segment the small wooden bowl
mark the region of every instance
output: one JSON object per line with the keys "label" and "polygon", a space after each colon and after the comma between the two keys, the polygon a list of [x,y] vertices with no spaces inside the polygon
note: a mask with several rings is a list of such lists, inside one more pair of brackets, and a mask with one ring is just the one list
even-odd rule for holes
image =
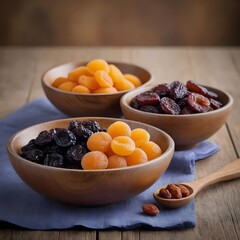
{"label": "small wooden bowl", "polygon": [[135,120],[148,124],[152,125],[161,129],[167,133],[172,137],[175,142],[176,148],[178,150],[191,148],[202,141],[207,139],[219,130],[226,121],[231,111],[233,103],[233,98],[226,92],[210,87],[205,87],[208,89],[218,94],[221,102],[223,103],[223,107],[219,109],[210,112],[194,114],[190,115],[181,115],[159,114],[149,113],[134,109],[130,105],[131,99],[137,95],[153,88],[153,85],[141,88],[128,93],[122,97],[120,102],[122,111],[126,119]]}
{"label": "small wooden bowl", "polygon": [[[52,86],[51,85],[56,78],[61,76],[66,77],[70,71],[80,66],[83,66],[87,64],[87,62],[73,63],[72,62],[52,68],[43,74],[42,79],[42,86],[45,93],[49,100],[60,110],[64,113],[71,117],[92,116],[98,116],[121,117],[122,115],[120,104],[120,98],[127,92],[130,90],[124,91],[120,91],[116,93],[106,94],[85,94],[63,91]],[[113,64],[117,66],[123,73],[128,73],[133,74],[139,77],[143,83],[142,86],[146,85],[153,81],[153,77],[149,71],[141,67],[132,64],[115,62],[109,62],[109,64]]]}
{"label": "small wooden bowl", "polygon": [[[134,196],[142,192],[151,186],[155,181],[161,177],[166,170],[172,158],[174,150],[174,143],[171,137],[163,131],[149,125],[127,120],[121,120],[127,122],[132,129],[141,127],[145,129],[151,134],[151,140],[155,141],[162,149],[164,153],[159,157],[146,163],[124,168],[100,170],[82,170],[58,168],[41,165],[27,160],[19,156],[21,147],[37,136],[42,131],[57,127],[66,128],[72,119],[63,119],[44,123],[32,126],[21,131],[12,136],[7,144],[7,148],[10,160],[15,170],[25,183],[33,189],[42,194],[60,201],[80,205],[100,205],[114,203]],[[76,118],[76,120],[96,120],[102,128],[106,128],[118,119],[110,118]]]}

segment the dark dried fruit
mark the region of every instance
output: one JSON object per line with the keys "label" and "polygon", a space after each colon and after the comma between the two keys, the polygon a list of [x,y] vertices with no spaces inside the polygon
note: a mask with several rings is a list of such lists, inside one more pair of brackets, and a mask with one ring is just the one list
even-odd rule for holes
{"label": "dark dried fruit", "polygon": [[93,133],[101,131],[100,130],[100,126],[96,121],[92,120],[87,120],[89,121],[82,121],[81,124],[86,128],[93,132]]}
{"label": "dark dried fruit", "polygon": [[26,145],[21,148],[21,152],[24,153],[27,151],[31,150],[36,149],[35,140],[33,139],[29,141]]}
{"label": "dark dried fruit", "polygon": [[177,103],[180,108],[182,109],[186,107],[188,103],[188,100],[187,99],[189,98],[185,97],[183,98]]}
{"label": "dark dried fruit", "polygon": [[160,112],[159,108],[158,108],[154,106],[149,105],[145,105],[141,107],[138,109],[145,112],[154,113],[160,113]]}
{"label": "dark dried fruit", "polygon": [[187,90],[186,86],[182,83],[178,81],[173,81],[175,82],[171,83],[170,88],[170,95],[171,99],[175,100],[175,101],[179,99],[182,99],[187,94]]}
{"label": "dark dried fruit", "polygon": [[57,153],[50,153],[52,154],[47,154],[44,160],[44,165],[55,167],[59,167],[59,168],[63,166],[64,162],[64,160],[63,156]]}
{"label": "dark dried fruit", "polygon": [[172,197],[172,195],[169,190],[165,188],[161,188],[159,191],[159,196],[166,199],[171,199]]}
{"label": "dark dried fruit", "polygon": [[38,149],[31,149],[33,150],[29,150],[21,154],[22,157],[33,162],[41,164],[43,163],[44,155],[42,151]]}
{"label": "dark dried fruit", "polygon": [[51,130],[49,131],[45,130],[45,131],[40,132],[36,139],[35,138],[35,143],[36,145],[42,147],[40,146],[45,146],[51,144],[53,141],[53,134]]}
{"label": "dark dried fruit", "polygon": [[196,112],[193,112],[191,108],[187,106],[186,107],[182,109],[180,114],[184,115],[187,114],[193,114]]}
{"label": "dark dried fruit", "polygon": [[146,94],[141,94],[136,97],[136,102],[141,106],[147,105],[158,106],[160,102],[160,96],[159,98],[158,94],[154,93],[144,93]]}
{"label": "dark dried fruit", "polygon": [[75,146],[70,147],[66,154],[66,159],[70,162],[74,162],[72,163],[78,162],[79,166],[83,156],[88,152],[88,149],[83,147],[84,146],[79,145],[75,145]]}
{"label": "dark dried fruit", "polygon": [[137,101],[135,96],[131,101],[130,104],[130,106],[134,108],[135,109],[139,109],[140,107],[140,105]]}
{"label": "dark dried fruit", "polygon": [[76,144],[76,136],[70,131],[66,129],[62,128],[55,128],[53,131],[53,137],[55,142],[57,146],[64,147],[68,147]]}
{"label": "dark dried fruit", "polygon": [[203,113],[208,111],[209,110],[210,102],[207,98],[202,95],[195,93],[191,93],[188,98],[188,105],[194,112],[199,113]]}
{"label": "dark dried fruit", "polygon": [[216,100],[212,99],[210,99],[210,106],[211,106],[213,110],[221,108],[223,104],[220,102]]}
{"label": "dark dried fruit", "polygon": [[180,108],[176,102],[170,98],[166,97],[165,97],[160,100],[160,107],[163,112],[167,114],[177,115],[180,114],[181,109]]}
{"label": "dark dried fruit", "polygon": [[152,92],[157,93],[161,99],[163,97],[169,96],[170,90],[170,85],[166,83],[162,84],[160,84],[153,88],[152,87]]}
{"label": "dark dried fruit", "polygon": [[189,91],[197,93],[202,95],[206,95],[208,91],[206,88],[190,80],[188,82],[187,80],[186,86]]}

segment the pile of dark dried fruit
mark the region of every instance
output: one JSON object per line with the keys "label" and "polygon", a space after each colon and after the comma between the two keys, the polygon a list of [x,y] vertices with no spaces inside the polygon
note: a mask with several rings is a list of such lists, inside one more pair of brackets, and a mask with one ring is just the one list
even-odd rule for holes
{"label": "pile of dark dried fruit", "polygon": [[189,114],[209,112],[210,111],[221,108],[223,104],[219,100],[217,94],[198,84],[192,81],[188,81],[185,85],[179,81],[175,81],[170,84],[164,83],[165,84],[160,84],[150,90],[140,94],[134,97],[130,102],[130,106],[141,111],[153,113],[168,114],[176,115],[183,114]]}
{"label": "pile of dark dried fruit", "polygon": [[81,160],[84,154],[90,151],[89,150],[86,144],[88,139],[93,133],[101,131],[99,124],[95,121],[71,121],[67,129],[63,128],[56,128],[40,132],[36,139],[29,140],[29,143],[22,147],[20,156],[26,159],[39,164],[56,167],[64,168],[81,169]]}

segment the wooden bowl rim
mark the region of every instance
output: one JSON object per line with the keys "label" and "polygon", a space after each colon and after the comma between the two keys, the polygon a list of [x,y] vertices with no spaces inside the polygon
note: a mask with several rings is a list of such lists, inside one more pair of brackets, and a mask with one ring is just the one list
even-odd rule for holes
{"label": "wooden bowl rim", "polygon": [[[95,173],[93,174],[107,172],[125,171],[129,171],[133,169],[141,168],[145,166],[154,164],[156,161],[160,161],[165,157],[174,152],[175,144],[171,136],[162,130],[156,127],[143,123],[131,120],[125,119],[110,118],[102,117],[81,117],[77,118],[67,118],[49,121],[48,121],[33,125],[18,131],[10,137],[7,143],[7,151],[19,161],[22,161],[30,165],[50,171],[68,172]],[[123,120],[127,122],[136,123],[140,124],[144,126],[152,128],[156,131],[165,136],[169,143],[167,148],[163,153],[162,155],[154,159],[142,164],[120,168],[108,169],[90,170],[74,169],[60,168],[47,166],[32,162],[28,160],[21,157],[18,153],[13,150],[12,146],[16,137],[20,135],[25,131],[31,128],[37,127],[43,124],[62,122],[62,121],[67,122],[73,120],[88,120],[110,120],[114,121]]]}
{"label": "wooden bowl rim", "polygon": [[69,92],[56,88],[52,86],[46,82],[45,78],[49,71],[53,70],[55,68],[61,67],[69,65],[81,66],[87,63],[88,63],[88,61],[78,62],[69,62],[61,64],[55,65],[45,70],[41,76],[41,80],[42,86],[44,86],[51,89],[52,90],[63,94],[77,96],[92,96],[90,97],[98,96],[115,96],[124,94],[130,91],[132,91],[140,88],[149,84],[154,81],[154,79],[153,75],[150,71],[150,70],[145,67],[131,63],[121,62],[108,60],[106,61],[110,64],[119,65],[119,64],[132,66],[133,67],[139,68],[149,74],[149,80],[146,82],[142,84],[142,85],[130,90],[119,91],[116,93],[83,93],[85,94],[73,92]]}
{"label": "wooden bowl rim", "polygon": [[128,101],[131,96],[131,99],[137,95],[146,91],[157,85],[147,85],[149,86],[144,86],[140,89],[135,89],[128,93],[127,93],[121,97],[120,102],[121,108],[124,107],[130,111],[131,111],[139,115],[139,114],[143,114],[147,116],[161,117],[166,118],[172,117],[173,118],[196,118],[200,116],[208,116],[213,115],[217,113],[225,111],[227,109],[231,108],[234,102],[233,97],[226,91],[225,91],[209,86],[201,85],[212,91],[216,90],[222,93],[227,96],[228,100],[226,104],[222,107],[209,112],[201,113],[190,114],[180,115],[163,114],[159,113],[153,113],[145,112],[135,109],[128,104]]}

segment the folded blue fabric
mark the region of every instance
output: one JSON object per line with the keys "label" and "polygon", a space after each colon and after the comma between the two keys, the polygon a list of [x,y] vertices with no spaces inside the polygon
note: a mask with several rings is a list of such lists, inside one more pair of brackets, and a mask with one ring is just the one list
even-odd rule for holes
{"label": "folded blue fabric", "polygon": [[136,196],[124,201],[106,206],[89,208],[67,205],[53,200],[39,194],[28,187],[17,175],[11,165],[6,152],[6,145],[10,136],[16,132],[31,125],[46,121],[68,117],[53,106],[46,98],[41,98],[33,101],[22,108],[6,117],[0,121],[0,183],[0,221],[14,224],[25,228],[42,230],[53,229],[63,229],[77,227],[86,227],[92,229],[107,229],[111,228],[130,229],[142,227],[158,229],[186,228],[196,226],[194,201],[182,208],[178,209],[170,210],[160,206],[160,214],[154,217],[143,215],[141,212],[141,206],[145,203],[152,203],[157,204],[153,198],[153,194],[154,190],[169,183],[190,181],[194,179],[194,172],[195,160],[201,159],[210,156],[218,151],[219,147],[215,144],[208,141],[204,141],[194,148],[186,151],[176,151],[169,167],[164,175],[152,186],[144,192]]}

